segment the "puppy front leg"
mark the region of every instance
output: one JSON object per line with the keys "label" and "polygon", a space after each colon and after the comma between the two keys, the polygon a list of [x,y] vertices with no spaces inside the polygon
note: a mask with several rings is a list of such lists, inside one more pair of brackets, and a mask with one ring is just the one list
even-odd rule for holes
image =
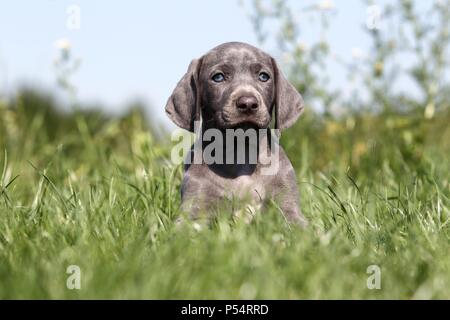
{"label": "puppy front leg", "polygon": [[289,222],[300,226],[304,228],[308,226],[308,221],[303,215],[300,209],[299,202],[299,193],[297,187],[295,176],[292,170],[288,175],[281,178],[279,177],[274,190],[273,198],[278,205],[282,211],[285,217]]}
{"label": "puppy front leg", "polygon": [[298,203],[294,204],[289,202],[283,201],[280,203],[280,207],[283,212],[284,215],[289,222],[302,227],[305,228],[308,226],[308,222],[306,218],[304,217],[299,208]]}

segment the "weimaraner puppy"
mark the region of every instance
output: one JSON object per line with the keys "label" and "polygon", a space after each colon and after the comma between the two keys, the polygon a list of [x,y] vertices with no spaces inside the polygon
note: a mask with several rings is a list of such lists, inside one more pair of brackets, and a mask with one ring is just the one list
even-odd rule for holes
{"label": "weimaraner puppy", "polygon": [[[235,144],[236,136],[230,138],[227,131],[234,130],[247,138],[249,130],[256,132],[256,143],[251,144],[250,139],[240,139],[241,145],[219,147],[211,154],[214,158],[225,161],[194,161],[194,145],[186,160],[184,177],[181,190],[182,209],[190,214],[192,218],[211,215],[215,210],[234,209],[234,200],[248,203],[250,208],[263,207],[272,200],[278,205],[287,220],[301,226],[306,226],[307,222],[299,208],[299,197],[294,169],[286,155],[278,143],[269,129],[273,114],[275,131],[290,127],[297,120],[303,109],[303,100],[300,94],[286,79],[271,56],[248,44],[237,42],[229,42],[217,46],[201,57],[192,61],[186,73],[178,83],[167,103],[165,110],[170,119],[180,127],[193,132],[201,118],[200,137],[206,136],[208,129],[215,133],[222,133],[227,144],[231,138]],[[214,140],[205,138],[198,146],[200,151],[206,151]],[[266,163],[276,163],[275,169],[264,172]],[[256,154],[257,161],[250,162],[251,154]],[[231,161],[225,157],[231,154]],[[242,159],[237,162],[236,157]]]}

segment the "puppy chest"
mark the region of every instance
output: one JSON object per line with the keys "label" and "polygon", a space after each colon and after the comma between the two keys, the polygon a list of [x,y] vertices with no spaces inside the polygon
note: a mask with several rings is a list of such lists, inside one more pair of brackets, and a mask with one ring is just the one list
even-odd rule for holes
{"label": "puppy chest", "polygon": [[264,200],[266,195],[266,189],[263,183],[259,179],[252,176],[243,175],[233,179],[225,181],[225,191],[228,197],[238,199],[249,201],[254,203],[258,203]]}

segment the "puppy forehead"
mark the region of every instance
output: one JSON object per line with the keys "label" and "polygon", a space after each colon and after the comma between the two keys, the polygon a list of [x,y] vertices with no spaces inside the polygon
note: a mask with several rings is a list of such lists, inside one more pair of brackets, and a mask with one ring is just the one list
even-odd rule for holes
{"label": "puppy forehead", "polygon": [[269,55],[258,49],[249,45],[238,43],[236,44],[232,43],[228,43],[219,46],[213,49],[206,54],[203,59],[203,66],[207,68],[222,64],[227,64],[235,66],[246,66],[258,63],[266,66],[271,68],[271,59]]}

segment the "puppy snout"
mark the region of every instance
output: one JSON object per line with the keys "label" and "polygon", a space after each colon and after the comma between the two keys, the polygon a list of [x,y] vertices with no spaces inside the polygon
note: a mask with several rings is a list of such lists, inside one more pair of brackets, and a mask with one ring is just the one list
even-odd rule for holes
{"label": "puppy snout", "polygon": [[236,104],[237,109],[241,112],[246,113],[251,113],[255,112],[258,108],[259,104],[258,105],[258,101],[255,96],[242,96],[237,99]]}

